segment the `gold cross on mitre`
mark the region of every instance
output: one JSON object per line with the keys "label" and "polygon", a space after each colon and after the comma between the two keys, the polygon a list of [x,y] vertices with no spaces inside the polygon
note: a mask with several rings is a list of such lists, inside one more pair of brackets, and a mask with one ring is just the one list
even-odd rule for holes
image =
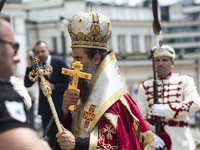
{"label": "gold cross on mitre", "polygon": [[[80,90],[76,87],[78,86],[78,82],[79,78],[91,79],[91,76],[93,75],[79,71],[82,70],[83,65],[78,61],[74,61],[76,62],[72,64],[72,68],[75,70],[65,69],[67,68],[62,68],[62,72],[60,73],[67,75],[73,76],[72,85],[69,84],[68,88],[69,90],[73,90],[79,92],[80,94]],[[74,108],[74,104],[72,107],[70,106],[69,110],[72,110],[73,112]]]}

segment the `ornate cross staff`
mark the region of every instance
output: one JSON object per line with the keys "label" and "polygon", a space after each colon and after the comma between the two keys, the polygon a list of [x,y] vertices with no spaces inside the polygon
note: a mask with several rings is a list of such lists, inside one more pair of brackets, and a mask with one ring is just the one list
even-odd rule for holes
{"label": "ornate cross staff", "polygon": [[[44,75],[50,75],[52,72],[52,66],[48,65],[44,65],[44,68],[46,68],[46,69],[43,69],[38,65],[39,59],[34,59],[33,63],[36,64],[37,68],[35,73],[35,70],[31,71],[29,74],[29,79],[34,82],[38,80],[38,77],[40,77],[42,85],[42,90],[43,94],[47,97],[52,113],[54,117],[55,122],[57,126],[59,132],[63,131],[62,130],[58,116],[52,99],[51,96],[52,92],[51,88],[47,85]],[[48,67],[49,71],[47,71],[47,69]],[[33,75],[35,76],[33,79]]]}
{"label": "ornate cross staff", "polygon": [[[80,90],[78,88],[77,90],[78,83],[78,79],[80,78],[91,79],[91,74],[81,72],[80,70],[82,70],[83,65],[78,61],[74,61],[76,62],[72,64],[72,68],[75,70],[65,69],[67,68],[62,68],[62,72],[60,73],[67,75],[73,76],[73,78],[72,85],[69,84],[68,88],[69,90],[73,90],[79,92],[80,94]],[[69,110],[74,110],[74,105],[71,105],[69,108]]]}

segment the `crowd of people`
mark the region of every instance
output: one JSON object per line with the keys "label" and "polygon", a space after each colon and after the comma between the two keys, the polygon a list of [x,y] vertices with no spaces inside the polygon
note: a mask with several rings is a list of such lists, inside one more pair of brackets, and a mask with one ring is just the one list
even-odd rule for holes
{"label": "crowd of people", "polygon": [[[156,149],[169,150],[196,150],[193,138],[190,132],[188,115],[200,110],[200,98],[193,79],[190,75],[185,75],[171,72],[174,66],[175,56],[175,50],[170,46],[166,45],[162,45],[153,48],[154,55],[153,56],[157,80],[157,91],[158,99],[156,104],[154,100],[154,79],[145,80],[140,84],[138,94],[137,105],[126,91],[122,82],[118,65],[117,60],[113,51],[107,49],[107,44],[112,32],[112,28],[110,20],[102,14],[91,12],[82,12],[73,16],[69,22],[68,29],[71,39],[72,55],[73,59],[70,70],[74,62],[80,62],[83,66],[81,71],[92,75],[91,79],[80,78],[78,82],[78,87],[79,91],[68,89],[68,84],[72,84],[74,78],[60,73],[63,68],[69,69],[65,60],[52,57],[46,42],[41,40],[36,42],[33,50],[28,51],[27,57],[28,63],[25,74],[24,80],[18,77],[13,74],[16,65],[20,60],[18,53],[19,46],[14,37],[13,29],[9,22],[9,16],[0,13],[0,87],[1,91],[0,98],[0,104],[1,108],[0,117],[0,146],[2,150],[13,149],[19,150],[23,149],[46,150],[51,149],[55,150],[66,149],[84,150],[91,149],[135,150],[152,150]],[[35,83],[29,79],[29,72],[36,69],[38,66],[32,63],[35,57],[39,59],[39,66],[45,68],[45,65],[51,65],[53,69],[53,73],[44,77],[48,86],[52,91],[52,97],[61,125],[62,131],[58,131],[57,125],[52,118],[52,113],[46,97],[42,90],[42,84],[40,79],[38,80],[39,90],[39,107],[38,112],[42,117],[42,125],[44,132],[48,138],[48,141],[41,140],[36,134],[29,122],[27,116],[28,111],[31,107],[33,98],[25,88],[31,86]],[[157,126],[160,126],[160,134],[157,133]],[[72,104],[74,109],[69,109]]]}

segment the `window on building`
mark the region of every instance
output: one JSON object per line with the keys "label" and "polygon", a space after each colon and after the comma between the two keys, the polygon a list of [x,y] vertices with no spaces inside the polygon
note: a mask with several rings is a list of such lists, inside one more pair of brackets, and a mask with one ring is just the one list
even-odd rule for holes
{"label": "window on building", "polygon": [[139,52],[139,36],[137,35],[133,35],[132,38],[132,46],[133,52]]}
{"label": "window on building", "polygon": [[126,52],[125,47],[125,36],[123,35],[119,35],[118,38],[118,47],[120,52]]}
{"label": "window on building", "polygon": [[174,40],[176,39],[163,39],[163,43],[167,43],[165,44],[170,43],[174,43]]}
{"label": "window on building", "polygon": [[198,38],[200,38],[200,37],[196,37],[197,38],[194,37],[188,37],[186,38],[175,38],[167,39],[163,39],[163,43],[186,43],[193,42],[197,42],[200,40]]}
{"label": "window on building", "polygon": [[200,30],[200,26],[196,26],[196,30],[195,31],[199,32]]}
{"label": "window on building", "polygon": [[66,55],[67,53],[67,39],[65,35],[64,36],[64,32],[62,36],[61,34],[61,46],[62,44],[61,48],[62,52],[61,53],[62,55]]}
{"label": "window on building", "polygon": [[162,29],[162,33],[169,33],[169,28],[167,28],[163,27]]}
{"label": "window on building", "polygon": [[146,43],[145,47],[148,52],[151,48],[151,37],[148,35],[149,36],[145,36],[145,45]]}
{"label": "window on building", "polygon": [[198,53],[199,55],[200,51],[198,48],[198,47],[194,48],[182,48],[178,49],[180,48],[175,49],[176,54],[178,55],[178,54],[182,55],[192,53]]}
{"label": "window on building", "polygon": [[26,33],[27,44],[28,48],[31,44],[30,43],[30,35],[28,31]]}
{"label": "window on building", "polygon": [[196,42],[200,42],[200,37],[197,37],[195,38]]}
{"label": "window on building", "polygon": [[56,37],[52,37],[52,48],[51,52],[55,54],[57,54],[57,38]]}
{"label": "window on building", "polygon": [[113,49],[112,44],[112,38],[111,36],[107,43],[107,49],[109,50]]}
{"label": "window on building", "polygon": [[189,27],[185,26],[186,27],[174,27],[164,28],[166,27],[162,28],[162,33],[184,33],[191,32],[195,32],[199,31],[199,27],[197,26],[187,26]]}

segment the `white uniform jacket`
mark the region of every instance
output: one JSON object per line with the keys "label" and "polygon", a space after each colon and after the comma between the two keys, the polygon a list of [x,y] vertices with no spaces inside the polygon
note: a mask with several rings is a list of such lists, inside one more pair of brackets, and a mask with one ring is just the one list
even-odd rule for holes
{"label": "white uniform jacket", "polygon": [[[188,75],[183,75],[175,73],[170,72],[166,77],[162,78],[157,77],[158,94],[158,98],[159,104],[164,104],[164,109],[165,117],[161,119],[163,123],[165,132],[170,136],[171,141],[172,145],[171,146],[171,150],[194,150],[195,146],[192,135],[191,135],[188,124],[189,119],[188,114],[191,114],[200,109],[200,98],[195,85],[194,81],[192,77]],[[152,131],[155,132],[154,120],[154,116],[151,115],[151,107],[154,103],[153,92],[153,78],[140,84],[138,94],[137,103],[143,117],[144,117]],[[151,145],[145,150],[154,150],[155,148]]]}
{"label": "white uniform jacket", "polygon": [[24,82],[22,78],[18,76],[11,76],[10,79],[11,84],[12,84],[14,89],[22,98],[24,102],[27,109],[28,110],[32,105],[31,99],[30,95],[29,95],[27,90],[26,89],[24,85]]}

